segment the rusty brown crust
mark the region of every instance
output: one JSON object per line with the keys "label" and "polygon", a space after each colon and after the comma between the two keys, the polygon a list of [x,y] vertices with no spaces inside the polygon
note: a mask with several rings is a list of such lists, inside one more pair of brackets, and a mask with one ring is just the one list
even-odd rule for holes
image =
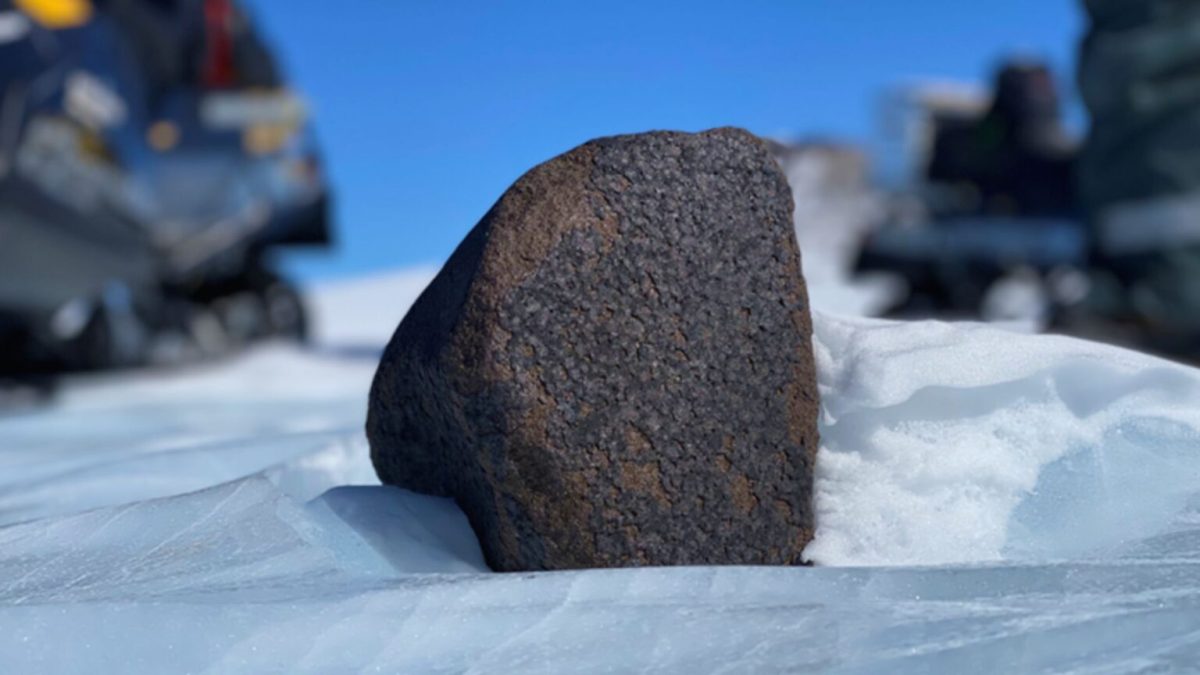
{"label": "rusty brown crust", "polygon": [[817,398],[808,301],[791,221],[792,201],[786,181],[760,141],[742,130],[720,129],[695,135],[666,132],[596,140],[541,165],[518,180],[467,237],[397,329],[375,378],[367,427],[375,465],[383,482],[457,499],[472,522],[491,565],[498,570],[553,569],[640,564],[796,564],[813,531],[812,473],[817,445]]}

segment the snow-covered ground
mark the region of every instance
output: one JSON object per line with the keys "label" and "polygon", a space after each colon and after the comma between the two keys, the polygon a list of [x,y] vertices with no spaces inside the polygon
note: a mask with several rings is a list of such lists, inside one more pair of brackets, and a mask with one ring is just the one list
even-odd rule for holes
{"label": "snow-covered ground", "polygon": [[888,322],[844,316],[871,304],[872,288],[814,284],[816,337],[824,415],[817,488],[818,532],[810,551],[817,568],[668,568],[504,575],[487,572],[470,529],[453,503],[376,485],[361,429],[369,384],[381,347],[432,269],[320,287],[312,295],[320,344],[309,351],[274,344],[222,363],[186,371],[76,381],[48,408],[0,421],[0,532],[0,672],[776,672],[808,669],[835,672],[1120,672],[1193,667],[1200,655],[1200,372],[1129,352],[1063,338],[1023,335],[987,326]]}

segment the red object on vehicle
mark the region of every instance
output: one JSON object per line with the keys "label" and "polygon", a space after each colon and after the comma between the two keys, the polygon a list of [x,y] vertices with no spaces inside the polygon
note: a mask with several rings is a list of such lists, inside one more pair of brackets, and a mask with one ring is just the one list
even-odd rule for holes
{"label": "red object on vehicle", "polygon": [[234,8],[231,0],[204,0],[204,8],[206,49],[202,75],[202,81],[205,87],[216,89],[233,87],[236,80],[233,43],[234,15]]}

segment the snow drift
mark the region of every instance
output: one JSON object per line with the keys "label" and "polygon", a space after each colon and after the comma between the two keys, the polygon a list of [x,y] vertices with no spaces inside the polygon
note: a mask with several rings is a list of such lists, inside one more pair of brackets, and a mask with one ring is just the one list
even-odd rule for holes
{"label": "snow drift", "polygon": [[902,323],[823,316],[816,323],[816,346],[824,415],[817,481],[818,533],[807,554],[820,563],[844,565],[906,565],[1061,558],[1093,554],[1166,527],[1199,489],[1200,372],[1139,354],[1064,337],[1019,335],[989,326],[930,322]]}
{"label": "snow drift", "polygon": [[[1200,640],[1191,628],[1200,618],[1200,372],[1130,352],[1064,338],[1027,336],[985,326],[887,322],[819,314],[814,321],[824,419],[817,488],[818,532],[808,552],[823,568],[683,568],[498,575],[486,571],[466,521],[451,503],[375,485],[360,428],[375,357],[421,283],[405,275],[316,293],[328,336],[311,352],[273,345],[228,362],[180,374],[79,381],[49,410],[0,420],[0,522],[14,524],[0,530],[0,672],[208,671],[212,672],[443,671],[543,672],[714,669],[924,672],[932,668],[953,671],[1003,663],[1012,670],[1179,667],[1200,657]],[[361,313],[384,297],[396,316]],[[339,310],[359,317],[339,324]]]}

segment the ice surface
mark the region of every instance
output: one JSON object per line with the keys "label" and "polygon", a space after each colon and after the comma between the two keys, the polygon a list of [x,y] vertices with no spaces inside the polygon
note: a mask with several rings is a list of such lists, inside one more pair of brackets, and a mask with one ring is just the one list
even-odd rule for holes
{"label": "ice surface", "polygon": [[[0,524],[0,590],[0,672],[778,672],[958,672],[974,670],[1120,672],[1191,667],[1200,651],[1200,372],[1122,350],[1061,338],[1023,335],[987,326],[884,322],[817,313],[815,322],[825,441],[818,458],[816,568],[679,568],[503,575],[488,573],[466,520],[450,502],[375,485],[361,431],[369,382],[380,349],[430,270],[317,290],[322,343],[311,351],[270,345],[229,361],[180,373],[80,380],[48,409],[0,419]],[[824,297],[862,307],[859,290],[836,288]],[[390,311],[363,312],[379,303]]]}
{"label": "ice surface", "polygon": [[304,351],[288,345],[267,345],[235,358],[199,367],[116,376],[89,377],[68,383],[52,407],[19,416],[0,417],[0,525],[106,506],[186,493],[262,472],[291,495],[304,501],[338,485],[377,483],[362,434],[368,390],[381,350],[401,317],[436,271],[422,267],[371,280],[333,283],[312,291],[308,298],[316,325],[317,347]]}
{"label": "ice surface", "polygon": [[922,568],[677,568],[530,574],[477,574],[478,550],[469,545],[469,529],[449,504],[386,487],[354,488],[375,505],[388,504],[393,513],[412,508],[443,528],[434,540],[390,531],[383,541],[364,533],[380,523],[334,522],[321,502],[303,508],[264,480],[249,479],[188,495],[7,528],[0,538],[0,671],[5,672],[692,672],[776,672],[814,669],[826,672],[1112,671],[1189,666],[1199,653],[1196,529],[1185,529],[1105,561]]}
{"label": "ice surface", "polygon": [[360,431],[365,414],[366,391],[375,367],[373,360],[332,357],[319,352],[307,354],[283,345],[263,349],[229,362],[181,373],[142,375],[131,379],[103,378],[69,386],[55,406],[22,416],[0,418],[0,525],[85,509],[193,491],[274,467],[279,480],[295,485],[303,481],[285,468],[294,465],[311,482],[324,475],[325,483],[312,485],[308,491],[349,483],[374,482],[373,472],[363,458],[365,444]]}

